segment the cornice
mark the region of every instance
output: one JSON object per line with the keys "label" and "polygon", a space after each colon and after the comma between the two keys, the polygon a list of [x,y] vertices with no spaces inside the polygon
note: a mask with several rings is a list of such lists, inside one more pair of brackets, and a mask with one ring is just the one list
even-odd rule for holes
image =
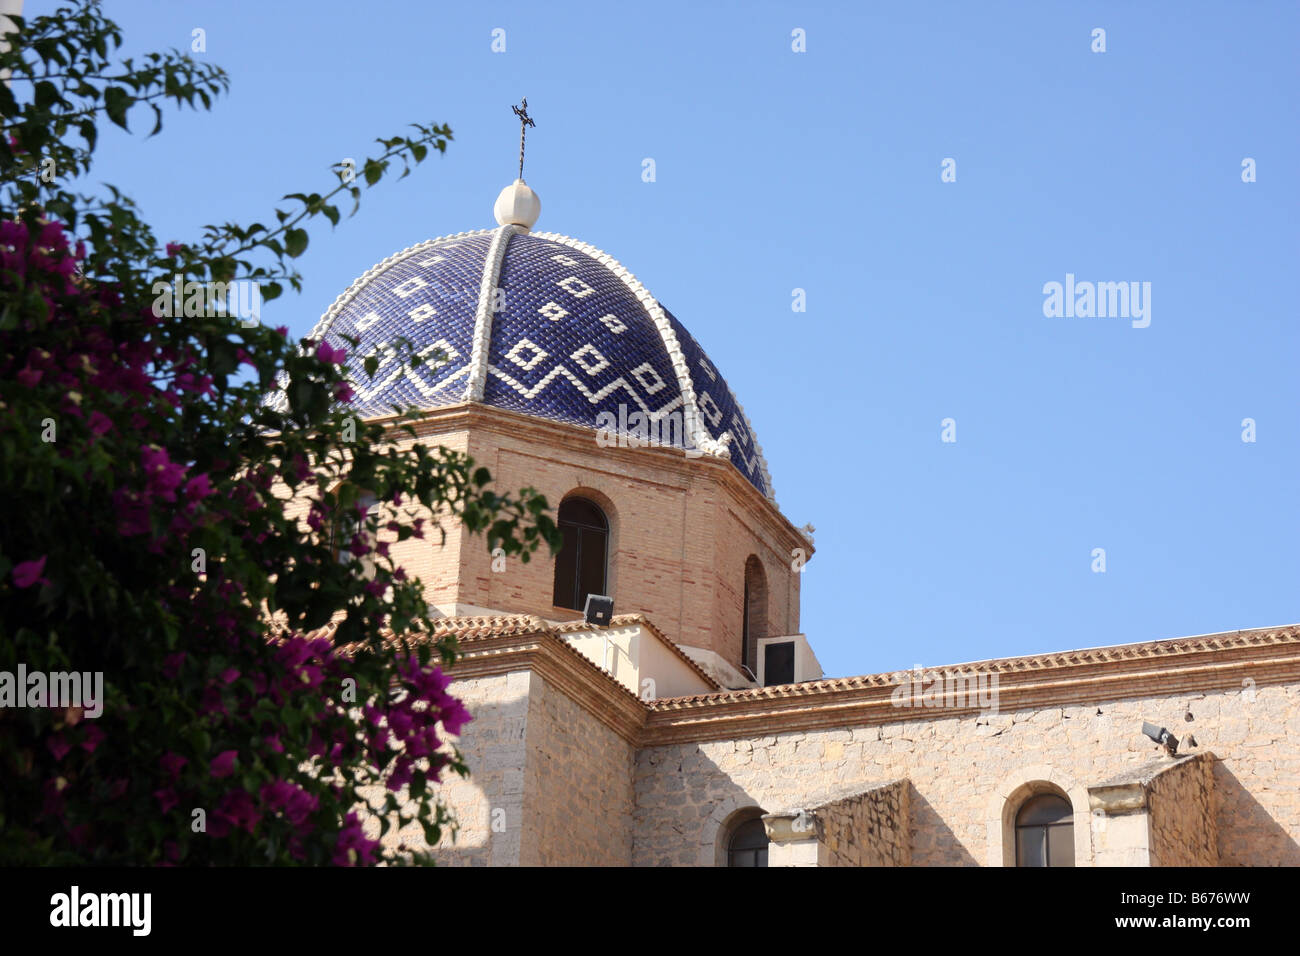
{"label": "cornice", "polygon": [[[436,621],[435,633],[455,633],[463,656],[448,673],[455,680],[501,675],[519,670],[533,670],[637,748],[693,742],[943,719],[980,713],[979,707],[899,707],[893,701],[894,690],[914,676],[910,670],[644,702],[570,645],[560,635],[576,629],[573,625],[554,626],[532,614]],[[998,674],[998,713],[1082,704],[1104,706],[1117,700],[1183,696],[1241,688],[1248,677],[1259,687],[1300,681],[1300,625],[1282,627],[995,660],[925,670],[925,677]],[[614,624],[642,623],[640,614],[615,617]]]}
{"label": "cornice", "polygon": [[647,714],[646,706],[629,690],[567,643],[539,618],[522,615],[509,620],[508,630],[500,634],[457,633],[461,656],[447,672],[452,681],[501,675],[515,671],[528,670],[538,674],[550,685],[577,703],[634,747],[638,745]]}
{"label": "cornice", "polygon": [[[594,444],[595,431],[586,427],[542,419],[535,416],[474,402],[466,402],[422,412],[420,420],[404,423],[412,426],[417,438],[423,440],[456,431],[482,430],[510,439],[533,436],[552,456],[561,449],[591,456],[597,449],[601,457],[650,473],[657,472],[678,478],[682,484],[705,475],[713,479],[739,511],[761,522],[774,537],[783,538],[794,547],[803,547],[811,557],[815,550],[775,503],[751,484],[728,459],[706,456],[688,458],[683,450],[671,447],[646,446],[641,448],[599,447]],[[410,440],[410,436],[398,430],[397,415],[368,420],[392,425],[390,432],[391,441]],[[592,468],[596,466],[572,462],[577,468]]]}
{"label": "cornice", "polygon": [[[999,713],[1147,697],[1183,695],[1241,687],[1247,677],[1259,685],[1294,682],[1300,678],[1300,625],[1281,628],[988,661],[970,665],[925,669],[924,676],[997,675],[997,707]],[[968,716],[982,712],[979,707],[899,707],[893,701],[894,690],[913,677],[912,671],[880,674],[652,701],[642,746],[727,738]]]}

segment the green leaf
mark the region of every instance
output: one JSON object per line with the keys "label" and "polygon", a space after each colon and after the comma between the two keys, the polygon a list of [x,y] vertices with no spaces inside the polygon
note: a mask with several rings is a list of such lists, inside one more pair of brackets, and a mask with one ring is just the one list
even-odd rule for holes
{"label": "green leaf", "polygon": [[285,235],[285,252],[291,258],[298,258],[307,247],[308,243],[308,235],[305,230],[299,228],[295,228],[287,231]]}
{"label": "green leaf", "polygon": [[43,111],[47,111],[51,105],[60,99],[58,90],[54,83],[47,81],[41,81],[36,84],[34,92],[34,102],[37,109]]}
{"label": "green leaf", "polygon": [[119,87],[109,86],[105,91],[105,106],[108,116],[111,121],[125,130],[129,130],[126,120],[127,111],[133,101],[131,97],[126,91]]}
{"label": "green leaf", "polygon": [[86,119],[79,123],[78,128],[81,135],[86,141],[88,145],[88,150],[93,151],[95,148],[97,137],[97,128],[95,124],[92,120]]}

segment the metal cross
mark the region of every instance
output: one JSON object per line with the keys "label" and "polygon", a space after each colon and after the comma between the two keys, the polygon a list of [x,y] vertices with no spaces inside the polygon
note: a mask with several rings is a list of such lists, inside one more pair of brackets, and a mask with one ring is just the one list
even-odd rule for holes
{"label": "metal cross", "polygon": [[526,97],[521,100],[521,106],[512,106],[513,112],[519,117],[521,124],[520,158],[519,165],[519,180],[523,182],[523,172],[526,129],[529,127],[535,127],[535,121],[527,114],[527,102]]}

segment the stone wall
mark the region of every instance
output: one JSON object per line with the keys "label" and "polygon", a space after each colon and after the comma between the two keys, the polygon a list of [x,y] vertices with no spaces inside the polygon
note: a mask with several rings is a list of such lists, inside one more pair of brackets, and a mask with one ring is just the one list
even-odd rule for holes
{"label": "stone wall", "polygon": [[526,670],[507,674],[453,682],[448,691],[463,701],[474,719],[463,728],[458,744],[470,772],[468,779],[450,774],[438,788],[441,798],[456,817],[460,828],[454,840],[448,834],[440,843],[435,856],[439,865],[509,866],[519,864],[525,821],[525,771],[529,748],[527,737],[533,675]]}
{"label": "stone wall", "polygon": [[[1200,749],[1214,751],[1220,862],[1226,865],[1300,865],[1300,684],[1151,698],[976,716],[946,716],[942,709],[907,711],[909,719],[851,728],[649,747],[637,752],[634,864],[713,863],[722,816],[746,806],[768,811],[817,806],[846,792],[906,777],[913,784],[911,815],[912,862],[916,865],[1001,865],[1003,794],[1009,793],[1020,775],[1044,776],[1065,794],[1084,794],[1076,811],[1086,820],[1086,787],[1152,759],[1156,746],[1139,731],[1144,720],[1195,734]],[[1091,858],[1077,858],[1076,865],[1090,865]]]}
{"label": "stone wall", "polygon": [[1150,823],[1150,866],[1213,866],[1219,863],[1219,852],[1214,787],[1214,767],[1217,761],[1207,754],[1177,764],[1154,777],[1146,789]]}
{"label": "stone wall", "polygon": [[1100,867],[1148,867],[1152,865],[1150,815],[1146,809],[1112,814],[1097,811],[1090,820],[1090,833],[1093,849],[1093,865]]}
{"label": "stone wall", "polygon": [[632,747],[620,736],[534,673],[529,691],[527,761],[524,775],[525,813],[520,864],[557,866],[630,865],[632,844]]}
{"label": "stone wall", "polygon": [[899,780],[870,790],[821,805],[814,810],[820,847],[818,866],[906,866],[911,864],[910,800],[910,783],[905,780]]}
{"label": "stone wall", "polygon": [[[448,690],[463,700],[474,718],[457,741],[470,772],[468,779],[450,775],[437,789],[459,823],[459,833],[443,838],[434,855],[439,865],[628,865],[631,859],[632,779],[632,747],[621,737],[533,671],[517,671],[510,674],[455,681]],[[405,832],[387,834],[385,843],[425,848],[421,832],[409,826]]]}

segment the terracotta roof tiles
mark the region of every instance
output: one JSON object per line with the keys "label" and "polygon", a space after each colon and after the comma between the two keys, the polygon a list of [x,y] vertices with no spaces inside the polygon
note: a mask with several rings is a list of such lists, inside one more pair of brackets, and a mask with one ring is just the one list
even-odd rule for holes
{"label": "terracotta roof tiles", "polygon": [[[1276,628],[1234,632],[1190,638],[1182,638],[1012,658],[993,659],[965,664],[924,668],[924,673],[949,676],[984,673],[1016,673],[1101,664],[1124,660],[1168,657],[1271,644],[1300,643],[1300,624]],[[663,698],[648,702],[652,711],[675,710],[730,701],[809,697],[822,693],[897,685],[911,676],[912,671],[895,671],[868,675],[815,680],[801,683],[735,690],[676,698]]]}

